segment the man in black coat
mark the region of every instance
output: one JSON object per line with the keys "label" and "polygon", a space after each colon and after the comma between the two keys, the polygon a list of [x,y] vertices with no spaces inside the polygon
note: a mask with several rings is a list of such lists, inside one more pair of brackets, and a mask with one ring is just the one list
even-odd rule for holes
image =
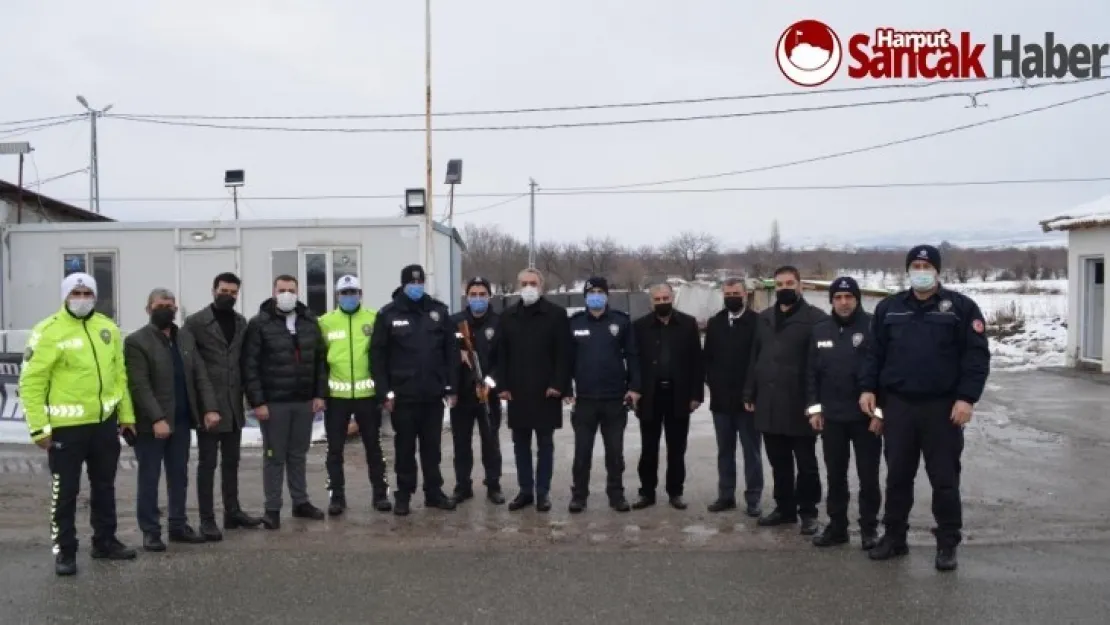
{"label": "man in black coat", "polygon": [[725,308],[708,321],[703,350],[707,383],[717,442],[718,499],[707,507],[710,513],[736,509],[737,468],[736,453],[738,440],[743,454],[745,484],[744,497],[748,516],[757,517],[761,515],[761,501],[764,482],[761,434],[755,426],[754,414],[744,408],[743,388],[748,371],[758,315],[747,307],[747,292],[742,279],[725,280],[722,289]]}
{"label": "man in black coat", "polygon": [[[744,401],[748,410],[754,410],[756,427],[762,432],[768,458],[772,468],[776,506],[771,513],[760,518],[760,526],[774,526],[797,523],[800,515],[802,535],[813,535],[818,531],[817,506],[821,498],[821,485],[816,453],[816,436],[806,415],[806,378],[809,347],[814,324],[829,317],[826,313],[808,304],[802,297],[802,285],[798,269],[784,265],[774,273],[776,302],[759,314],[751,361],[744,391]],[[795,484],[795,464],[797,468],[797,480]]]}
{"label": "man in black coat", "polygon": [[[477,380],[468,352],[463,351],[462,333],[457,331],[461,355],[459,362],[459,399],[457,405],[451,409],[450,416],[454,450],[454,465],[456,480],[453,497],[457,503],[474,497],[471,479],[471,473],[474,461],[472,445],[473,432],[477,424],[488,501],[499,505],[505,502],[500,483],[502,464],[499,435],[502,412],[500,401],[489,389],[490,374],[499,334],[500,314],[489,310],[491,285],[485,278],[474,277],[467,284],[467,308],[451,317],[452,324],[457,328],[463,323],[467,324],[477,356],[479,367],[487,379]],[[489,415],[488,422],[483,413],[487,409],[478,398],[479,385],[486,394]]]}
{"label": "man in black coat", "polygon": [[639,498],[631,505],[635,509],[643,509],[656,504],[660,439],[665,433],[667,448],[667,463],[665,486],[671,507],[684,510],[687,506],[683,498],[686,471],[685,458],[691,413],[704,401],[704,372],[700,332],[695,318],[673,309],[674,293],[669,284],[655,285],[650,291],[653,311],[634,322],[634,331],[639,351],[643,393],[635,414],[640,420],[642,447],[638,470],[641,483]]}
{"label": "man in black coat", "polygon": [[426,507],[453,511],[456,503],[442,492],[443,479],[440,471],[444,400],[452,407],[456,406],[459,353],[453,325],[446,304],[425,294],[425,272],[420,265],[410,265],[401,270],[401,286],[394,291],[392,301],[378,311],[371,337],[371,374],[379,397],[384,397],[384,407],[391,415],[394,437],[397,480],[394,515],[403,516],[410,514],[410,500],[417,488],[417,468],[416,449],[418,441]]}
{"label": "man in black coat", "polygon": [[877,543],[877,517],[882,499],[879,483],[879,473],[882,449],[882,419],[862,413],[857,400],[861,393],[859,377],[870,341],[870,315],[861,307],[859,286],[852,277],[840,277],[830,284],[829,297],[833,307],[833,317],[817,323],[814,328],[808,361],[807,390],[809,419],[814,430],[821,433],[828,485],[827,507],[830,522],[812,542],[820,548],[849,542],[847,516],[849,503],[848,466],[853,447],[860,487],[859,506],[862,548],[870,551]]}
{"label": "man in black coat", "polygon": [[327,384],[326,348],[315,314],[297,299],[298,282],[293,276],[281,275],[274,280],[273,296],[262,303],[257,314],[248,324],[242,352],[243,378],[247,400],[259,422],[264,444],[263,483],[265,499],[264,527],[271,530],[279,529],[282,502],[283,481],[287,476],[294,517],[322,520],[325,514],[310,502],[307,492],[306,463],[315,415],[324,409]]}
{"label": "man in black coat", "polygon": [[[515,511],[534,503],[537,511],[546,512],[552,507],[549,497],[554,461],[553,431],[562,427],[563,415],[561,398],[570,394],[570,326],[566,310],[543,297],[543,277],[536,269],[524,269],[518,276],[521,300],[503,313],[494,376],[501,398],[508,402],[508,425],[512,432],[520,492],[509,504],[509,510]],[[534,475],[531,443],[534,432],[537,444],[537,455]]]}

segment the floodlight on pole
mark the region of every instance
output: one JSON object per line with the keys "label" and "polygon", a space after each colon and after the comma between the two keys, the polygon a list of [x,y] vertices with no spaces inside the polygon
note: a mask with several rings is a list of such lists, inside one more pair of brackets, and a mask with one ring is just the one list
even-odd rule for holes
{"label": "floodlight on pole", "polygon": [[238,188],[245,185],[245,170],[226,170],[224,182],[226,188],[231,188],[233,196],[234,218],[237,222],[239,219],[238,194]]}
{"label": "floodlight on pole", "polygon": [[0,143],[0,155],[18,155],[19,159],[18,172],[17,207],[16,224],[21,223],[23,206],[24,168],[25,155],[33,151],[29,142],[11,142],[9,143]]}
{"label": "floodlight on pole", "polygon": [[450,159],[448,163],[445,183],[449,185],[449,203],[447,219],[447,224],[453,227],[453,215],[455,188],[456,184],[461,184],[462,180],[462,159]]}
{"label": "floodlight on pole", "polygon": [[76,99],[87,111],[90,122],[90,191],[89,210],[98,214],[100,213],[99,177],[98,158],[97,123],[97,119],[113,108],[112,103],[100,110],[92,108],[84,96],[77,94]]}
{"label": "floodlight on pole", "polygon": [[426,190],[421,188],[413,188],[405,190],[405,215],[410,216],[425,215],[427,211],[426,201],[427,197]]}

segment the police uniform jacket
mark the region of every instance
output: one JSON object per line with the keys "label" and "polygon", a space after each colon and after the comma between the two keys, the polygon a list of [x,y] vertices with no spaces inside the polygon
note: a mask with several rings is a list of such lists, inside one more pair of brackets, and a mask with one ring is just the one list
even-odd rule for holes
{"label": "police uniform jacket", "polygon": [[628,391],[640,392],[639,358],[631,320],[627,314],[607,307],[600,315],[596,316],[587,311],[578,311],[570,319],[574,387],[574,394],[578,399],[597,400],[621,400]]}
{"label": "police uniform jacket", "polygon": [[[499,336],[500,315],[490,310],[480,317],[474,316],[468,307],[462,311],[451,316],[451,322],[456,331],[459,351],[465,350],[462,339],[462,334],[457,329],[462,322],[468,323],[481,369],[484,375],[492,378],[494,357]],[[463,363],[459,357],[458,361],[459,405],[472,405],[478,403],[476,387],[475,371]],[[490,390],[489,406],[492,414],[500,414],[501,404],[497,397],[498,390],[496,386]]]}
{"label": "police uniform jacket", "polygon": [[745,402],[755,404],[755,425],[759,431],[770,434],[793,436],[816,436],[806,417],[806,384],[807,364],[813,328],[818,322],[828,318],[828,314],[800,299],[787,315],[777,314],[777,303],[759,313],[751,362],[744,389]]}
{"label": "police uniform jacket", "polygon": [[983,316],[979,307],[972,299],[960,293],[942,287],[926,301],[919,300],[911,289],[886,297],[875,309],[872,323],[873,341],[861,373],[861,387],[863,391],[879,393],[880,404],[885,394],[895,394],[911,399],[949,398],[974,403],[981,397],[989,372],[990,356]]}
{"label": "police uniform jacket", "polygon": [[494,378],[498,391],[510,391],[512,398],[507,404],[509,428],[557,429],[563,426],[562,399],[545,397],[548,387],[557,390],[565,397],[571,394],[570,330],[567,310],[542,297],[535,303],[528,307],[519,302],[505,310],[501,317]]}
{"label": "police uniform jacket", "polygon": [[730,319],[729,310],[723,310],[709,319],[703,348],[706,380],[709,391],[710,411],[734,415],[744,413],[743,390],[748,371],[758,315],[746,307],[736,319]]}
{"label": "police uniform jacket", "polygon": [[700,335],[697,320],[692,316],[674,309],[666,328],[653,311],[634,321],[635,339],[639,353],[642,390],[641,399],[637,405],[636,416],[641,419],[654,419],[656,415],[655,404],[660,361],[664,341],[668,342],[672,363],[674,407],[670,407],[670,413],[679,418],[689,418],[691,401],[704,402],[705,378]]}
{"label": "police uniform jacket", "polygon": [[859,307],[846,321],[833,316],[814,325],[808,360],[807,393],[809,414],[821,413],[826,420],[844,422],[870,419],[859,408],[860,387],[859,378],[870,343],[870,327],[871,316]]}
{"label": "police uniform jacket", "polygon": [[378,397],[384,400],[392,398],[399,402],[435,402],[457,393],[459,354],[455,328],[451,321],[448,308],[444,303],[427,295],[414,302],[398,288],[393,294],[393,300],[378,311],[371,337],[370,355],[371,373]]}

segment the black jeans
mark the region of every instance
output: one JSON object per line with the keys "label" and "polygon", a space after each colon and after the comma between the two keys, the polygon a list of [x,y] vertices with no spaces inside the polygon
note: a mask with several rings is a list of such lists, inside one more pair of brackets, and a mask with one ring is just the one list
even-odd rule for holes
{"label": "black jeans", "polygon": [[660,439],[665,435],[667,450],[667,465],[665,479],[666,493],[673,498],[683,494],[686,471],[685,458],[690,421],[688,412],[677,414],[673,390],[657,387],[654,399],[652,414],[643,416],[640,420],[642,447],[638,468],[641,485],[640,495],[646,497],[654,497],[658,482],[658,472]]}
{"label": "black jeans", "polygon": [[382,417],[380,404],[376,398],[345,399],[341,398],[330,398],[327,403],[327,409],[325,415],[325,430],[327,441],[326,467],[328,478],[328,490],[333,498],[345,499],[344,450],[347,439],[347,432],[351,417],[354,416],[365,451],[368,470],[368,477],[375,497],[385,496],[389,490],[385,475],[386,471],[380,437]]}
{"label": "black jeans", "polygon": [[[764,433],[763,438],[774,481],[773,492],[777,510],[789,518],[814,518],[818,516],[817,506],[821,499],[821,487],[818,463],[816,456],[816,436],[792,436]],[[797,476],[795,484],[795,464],[797,468]]]}
{"label": "black jeans", "polygon": [[954,401],[950,399],[938,399],[912,401],[896,396],[886,396],[883,404],[887,467],[886,504],[883,522],[887,533],[898,539],[904,539],[908,530],[908,517],[914,502],[914,482],[919,466],[920,456],[924,455],[926,472],[933,490],[932,510],[937,526],[934,532],[938,546],[957,546],[962,540],[962,507],[960,496],[961,457],[964,444],[963,429],[949,421]]}
{"label": "black jeans", "polygon": [[423,488],[426,498],[439,498],[442,494],[443,479],[440,470],[443,417],[443,401],[396,403],[390,418],[394,430],[395,458],[395,468],[397,475],[398,497],[407,498],[416,492],[417,482],[417,443],[419,440],[420,469],[423,475]]}
{"label": "black jeans", "polygon": [[[512,435],[519,487],[522,495],[534,495],[541,498],[549,496],[554,464],[554,429],[513,428]],[[533,458],[531,446],[533,432],[535,436],[537,445],[535,472],[533,472]]]}
{"label": "black jeans", "polygon": [[454,466],[457,491],[468,491],[472,488],[471,478],[474,461],[472,442],[474,429],[477,423],[485,479],[483,483],[490,491],[499,491],[502,466],[502,458],[499,437],[501,415],[499,410],[491,410],[487,426],[483,404],[466,402],[459,404],[450,410],[450,418],[454,451]]}
{"label": "black jeans", "polygon": [[859,482],[859,525],[862,532],[874,532],[877,527],[877,517],[881,506],[882,496],[879,484],[879,475],[883,443],[882,438],[868,431],[869,420],[861,419],[849,421],[833,421],[826,419],[821,437],[828,481],[827,509],[831,524],[842,529],[847,529],[850,497],[848,475],[850,456],[854,448],[857,475]]}
{"label": "black jeans", "polygon": [[113,417],[101,423],[68,427],[53,428],[52,442],[48,452],[48,462],[52,477],[51,532],[54,548],[58,553],[75,554],[78,547],[75,522],[77,500],[82,479],[82,466],[86,466],[90,487],[90,519],[93,531],[92,544],[103,547],[116,538],[117,524],[115,482],[120,453],[117,420]]}
{"label": "black jeans", "polygon": [[215,475],[217,464],[219,464],[221,475],[221,492],[224,515],[240,511],[238,495],[238,472],[240,457],[242,430],[237,428],[228,432],[215,432],[197,431],[198,459],[196,474],[199,515],[202,521],[215,521],[214,501]]}
{"label": "black jeans", "polygon": [[134,449],[138,465],[136,514],[139,527],[144,534],[160,535],[162,529],[159,516],[159,488],[163,465],[166,473],[166,487],[168,503],[168,524],[170,532],[181,531],[187,523],[186,506],[188,483],[188,466],[191,442],[191,430],[185,423],[178,423],[168,438],[158,439],[151,433],[141,433],[137,437]]}
{"label": "black jeans", "polygon": [[583,500],[588,497],[593,452],[597,434],[600,429],[604,449],[606,473],[606,492],[611,502],[624,497],[623,478],[625,467],[623,454],[624,434],[628,419],[627,409],[622,400],[586,400],[577,400],[571,418],[575,439],[575,446],[572,473],[573,477],[572,496]]}

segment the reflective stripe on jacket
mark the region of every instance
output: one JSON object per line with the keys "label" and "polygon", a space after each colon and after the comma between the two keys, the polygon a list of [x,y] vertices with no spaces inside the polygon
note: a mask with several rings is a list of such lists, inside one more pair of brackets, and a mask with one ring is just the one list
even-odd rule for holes
{"label": "reflective stripe on jacket", "polygon": [[330,397],[337,398],[368,398],[376,395],[370,373],[370,340],[377,314],[374,310],[360,306],[354,313],[347,313],[338,309],[320,317],[319,324],[327,350],[328,374],[328,386]]}

